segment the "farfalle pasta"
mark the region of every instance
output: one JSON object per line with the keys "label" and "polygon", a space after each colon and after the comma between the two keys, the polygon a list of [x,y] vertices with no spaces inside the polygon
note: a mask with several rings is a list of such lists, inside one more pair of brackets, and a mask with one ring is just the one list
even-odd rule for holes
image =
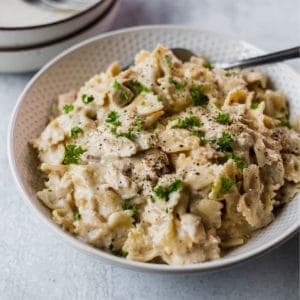
{"label": "farfalle pasta", "polygon": [[134,65],[122,72],[118,63],[113,63],[106,72],[94,76],[79,89],[59,96],[51,114],[49,123],[41,135],[30,142],[37,151],[42,170],[46,175],[45,188],[37,193],[37,197],[50,209],[54,221],[68,231],[94,246],[118,256],[137,261],[172,264],[191,264],[219,258],[223,250],[241,245],[247,241],[255,230],[266,226],[274,220],[274,209],[290,201],[298,191],[300,183],[300,147],[299,120],[288,121],[288,106],[283,94],[270,88],[266,76],[261,72],[245,70],[226,71],[212,68],[211,64],[202,57],[194,57],[188,62],[182,62],[167,48],[159,44],[153,52],[142,51],[136,56]]}

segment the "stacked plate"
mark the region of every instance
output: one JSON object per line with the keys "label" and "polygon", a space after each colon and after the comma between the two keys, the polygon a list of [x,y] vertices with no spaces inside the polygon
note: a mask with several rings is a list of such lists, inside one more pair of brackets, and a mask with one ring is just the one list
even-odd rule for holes
{"label": "stacked plate", "polygon": [[91,4],[79,10],[60,8],[56,8],[48,4],[47,1],[35,0],[11,0],[9,1],[0,1],[0,72],[23,72],[37,70],[52,58],[67,48],[83,40],[108,30],[116,16],[119,8],[120,0],[104,0],[92,1]]}

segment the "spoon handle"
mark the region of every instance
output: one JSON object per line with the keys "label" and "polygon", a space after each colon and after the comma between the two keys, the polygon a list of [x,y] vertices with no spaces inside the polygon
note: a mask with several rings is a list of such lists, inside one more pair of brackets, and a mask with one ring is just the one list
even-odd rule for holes
{"label": "spoon handle", "polygon": [[238,67],[241,68],[249,67],[254,66],[263,65],[263,64],[279,62],[285,60],[295,58],[299,58],[300,56],[300,47],[299,46],[293,48],[276,52],[264,55],[251,58],[224,63],[216,64],[218,68],[219,67],[225,69],[229,69]]}

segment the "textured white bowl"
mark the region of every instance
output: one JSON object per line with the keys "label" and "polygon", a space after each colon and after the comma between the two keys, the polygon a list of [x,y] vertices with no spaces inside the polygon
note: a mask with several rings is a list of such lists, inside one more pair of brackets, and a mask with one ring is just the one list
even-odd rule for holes
{"label": "textured white bowl", "polygon": [[[90,24],[101,16],[109,7],[112,1],[113,0],[102,0],[87,9],[66,18],[53,22],[30,26],[16,27],[7,26],[7,27],[0,26],[0,49],[4,50],[4,49],[8,50],[14,48],[26,47],[35,45],[36,46],[43,43],[48,43],[57,40],[77,31]],[[15,18],[22,18],[22,7],[16,10]],[[31,5],[20,1],[20,6],[25,5]],[[41,9],[41,15],[43,12]]]}
{"label": "textured white bowl", "polygon": [[113,22],[118,12],[120,5],[120,0],[112,0],[110,6],[106,12],[105,10],[98,21],[98,19],[91,24],[76,33],[54,42],[49,43],[45,45],[25,48],[5,50],[0,50],[0,73],[5,72],[16,73],[32,71],[39,69],[47,62],[66,49],[81,41],[107,31]]}
{"label": "textured white bowl", "polygon": [[[29,83],[20,97],[15,108],[11,121],[8,140],[8,146],[10,165],[19,189],[25,200],[40,217],[65,240],[78,248],[114,264],[141,271],[172,272],[197,272],[225,267],[254,256],[267,250],[282,242],[296,232],[299,227],[299,196],[281,210],[272,224],[266,228],[259,231],[244,245],[233,250],[219,260],[184,266],[174,266],[140,263],[116,257],[102,251],[82,242],[63,230],[51,221],[49,211],[36,199],[36,193],[41,184],[40,177],[37,171],[37,159],[28,145],[28,140],[40,134],[46,124],[50,106],[57,95],[73,88],[78,88],[85,81],[97,72],[102,71],[114,60],[120,60],[124,66],[132,62],[134,56],[139,50],[144,49],[152,50],[158,42],[170,47],[184,47],[203,55],[212,60],[229,60],[235,58],[243,58],[262,53],[262,51],[246,43],[232,39],[222,35],[201,30],[172,26],[146,26],[121,30],[101,35],[77,45],[57,57],[43,68]],[[300,78],[291,68],[283,64],[278,64],[262,68],[270,77],[276,88],[284,91],[289,101],[292,114],[300,113]]]}

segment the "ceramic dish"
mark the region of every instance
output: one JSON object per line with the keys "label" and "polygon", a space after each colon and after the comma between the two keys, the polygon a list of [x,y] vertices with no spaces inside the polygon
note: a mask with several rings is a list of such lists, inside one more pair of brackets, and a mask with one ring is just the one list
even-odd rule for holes
{"label": "ceramic dish", "polygon": [[40,68],[48,61],[69,47],[83,40],[91,37],[108,30],[115,18],[119,9],[120,1],[116,0],[113,0],[110,5],[96,21],[76,33],[55,42],[46,44],[45,46],[29,47],[24,49],[6,50],[0,50],[0,72],[24,72],[36,70]]}
{"label": "ceramic dish", "polygon": [[[259,49],[244,42],[232,39],[226,36],[200,30],[174,26],[148,26],[144,27],[132,28],[104,34],[84,42],[70,49],[57,57],[43,68],[29,83],[20,97],[15,108],[11,121],[8,140],[8,148],[10,165],[19,189],[25,200],[36,213],[43,220],[65,240],[76,247],[105,261],[136,270],[142,271],[182,273],[193,272],[200,272],[222,268],[255,256],[281,243],[297,231],[299,227],[299,196],[281,210],[278,214],[274,222],[267,227],[255,233],[253,237],[244,245],[234,249],[218,260],[183,266],[173,266],[136,262],[113,256],[82,242],[66,232],[52,222],[49,212],[36,197],[36,192],[40,187],[41,182],[37,169],[38,162],[35,155],[28,146],[28,142],[31,138],[39,135],[46,123],[50,105],[58,94],[80,86],[89,78],[96,73],[105,69],[111,61],[118,60],[125,66],[132,61],[132,57],[141,49],[153,50],[157,43],[162,43],[169,47],[184,47],[203,55],[212,60],[230,60],[234,58],[243,58],[262,53]],[[300,113],[300,89],[300,78],[291,68],[283,64],[264,67],[263,71],[269,76],[276,89],[282,90],[288,98],[292,115]]]}
{"label": "ceramic dish", "polygon": [[9,22],[10,18],[5,22],[5,18],[4,15],[0,23],[0,50],[13,50],[12,48],[32,46],[36,46],[42,43],[53,41],[66,36],[77,31],[91,23],[98,18],[110,5],[113,0],[102,0],[85,10],[80,12],[68,11],[64,12],[52,9],[46,6],[28,3],[21,1],[12,0],[7,3],[0,4],[1,14],[8,15],[12,15],[13,10],[14,11],[15,26]]}

